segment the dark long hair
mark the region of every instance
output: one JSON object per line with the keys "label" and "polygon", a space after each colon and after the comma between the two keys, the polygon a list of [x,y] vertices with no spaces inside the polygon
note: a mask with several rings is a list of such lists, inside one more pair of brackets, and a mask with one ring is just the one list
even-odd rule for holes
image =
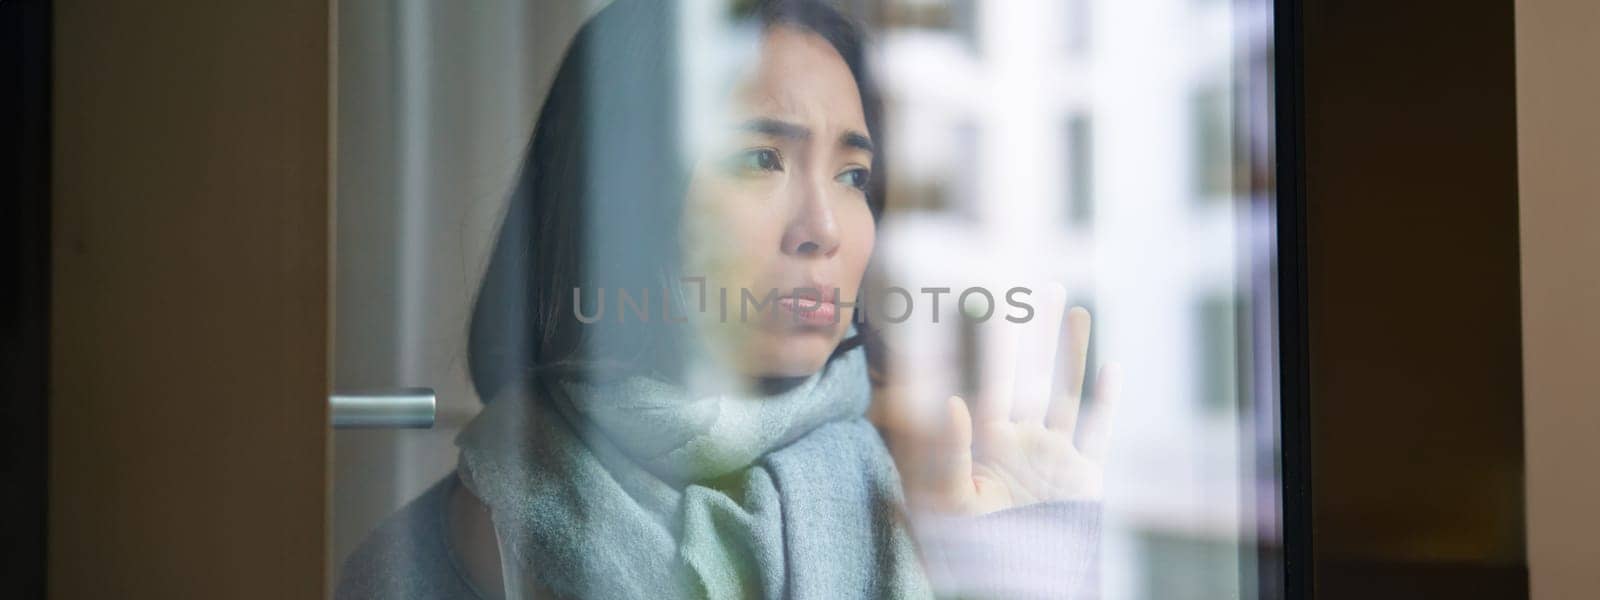
{"label": "dark long hair", "polygon": [[[645,372],[676,379],[685,331],[666,322],[624,331],[609,318],[585,325],[574,316],[574,290],[652,288],[671,298],[673,306],[689,307],[678,276],[679,230],[690,162],[683,154],[679,131],[677,3],[648,0],[618,0],[587,21],[568,48],[535,125],[473,309],[468,340],[468,361],[473,384],[485,403],[510,386],[537,385],[545,378],[580,377],[596,372]],[[867,66],[861,31],[839,11],[817,0],[739,1],[729,8],[731,19],[767,29],[783,25],[815,33],[828,41],[848,65],[860,94],[869,135],[882,147],[881,100]],[[875,218],[883,213],[885,175],[882,150],[874,154],[868,200]],[[841,344],[840,349],[876,342],[870,327],[860,324],[859,334]]]}

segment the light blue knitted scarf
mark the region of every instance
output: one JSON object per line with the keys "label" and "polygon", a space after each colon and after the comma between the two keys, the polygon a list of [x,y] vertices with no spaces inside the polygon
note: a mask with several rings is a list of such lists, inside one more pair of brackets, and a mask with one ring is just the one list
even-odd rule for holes
{"label": "light blue knitted scarf", "polygon": [[901,488],[892,461],[876,431],[863,417],[871,396],[863,351],[859,347],[840,356],[796,387],[771,396],[692,395],[683,387],[639,376],[606,383],[563,384],[546,399],[527,394],[490,403],[458,439],[462,480],[490,508],[511,587],[526,585],[571,598],[925,598],[931,593],[899,511]]}

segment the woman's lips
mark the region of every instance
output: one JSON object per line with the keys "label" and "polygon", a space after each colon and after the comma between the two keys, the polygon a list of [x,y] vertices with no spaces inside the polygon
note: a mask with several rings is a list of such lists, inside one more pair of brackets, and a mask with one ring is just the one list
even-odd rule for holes
{"label": "woman's lips", "polygon": [[826,301],[805,297],[785,296],[776,299],[775,304],[794,322],[814,326],[831,326],[837,324],[838,314],[837,304],[831,301]]}

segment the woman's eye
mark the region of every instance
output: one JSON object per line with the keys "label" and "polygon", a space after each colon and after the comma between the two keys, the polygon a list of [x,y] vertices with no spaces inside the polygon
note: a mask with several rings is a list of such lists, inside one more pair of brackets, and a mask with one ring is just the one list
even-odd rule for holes
{"label": "woman's eye", "polygon": [[854,168],[841,173],[835,180],[860,190],[865,191],[870,180],[870,173],[867,169],[861,168]]}
{"label": "woman's eye", "polygon": [[734,156],[731,165],[735,170],[744,172],[755,171],[782,171],[783,167],[777,150],[769,148],[760,148],[743,151]]}

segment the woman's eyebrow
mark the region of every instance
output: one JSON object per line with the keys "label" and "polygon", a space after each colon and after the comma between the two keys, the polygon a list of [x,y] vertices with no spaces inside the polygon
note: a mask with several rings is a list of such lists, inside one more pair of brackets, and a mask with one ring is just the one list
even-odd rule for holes
{"label": "woman's eyebrow", "polygon": [[[796,140],[804,140],[810,138],[812,133],[810,129],[802,125],[773,118],[755,118],[742,122],[737,128],[741,130],[780,138]],[[840,140],[841,145],[862,150],[869,153],[875,153],[875,147],[867,135],[858,131],[850,130],[841,135]]]}
{"label": "woman's eyebrow", "polygon": [[847,131],[841,137],[840,141],[842,145],[859,149],[869,153],[874,153],[875,150],[872,141],[865,134],[855,131]]}
{"label": "woman's eyebrow", "polygon": [[772,118],[754,118],[739,124],[738,129],[775,137],[798,140],[802,140],[811,137],[811,130],[801,125]]}

